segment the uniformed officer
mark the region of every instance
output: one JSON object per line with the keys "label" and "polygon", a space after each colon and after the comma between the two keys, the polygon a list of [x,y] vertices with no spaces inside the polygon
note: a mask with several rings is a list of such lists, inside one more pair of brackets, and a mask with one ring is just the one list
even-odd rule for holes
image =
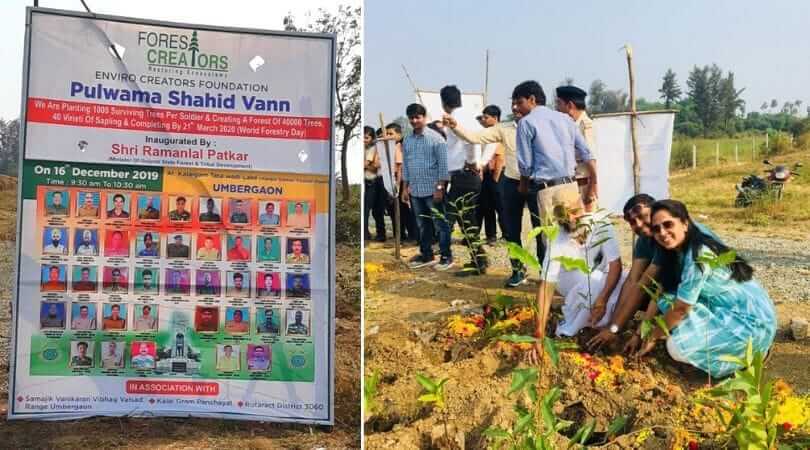
{"label": "uniformed officer", "polygon": [[[556,89],[556,109],[560,112],[567,114],[573,119],[586,141],[588,148],[593,152],[595,148],[593,126],[593,122],[586,112],[586,105],[585,98],[588,94],[583,90],[575,86],[561,86]],[[587,185],[589,177],[588,166],[581,161],[577,161],[575,176],[580,186],[580,190],[586,211],[592,211],[596,209],[596,198],[587,198]]]}

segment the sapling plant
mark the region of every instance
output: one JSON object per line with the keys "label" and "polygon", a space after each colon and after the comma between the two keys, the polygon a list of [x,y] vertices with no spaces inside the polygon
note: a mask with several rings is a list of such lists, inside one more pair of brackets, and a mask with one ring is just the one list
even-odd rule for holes
{"label": "sapling plant", "polygon": [[448,422],[446,409],[445,394],[444,387],[448,380],[446,377],[440,380],[430,378],[422,374],[417,373],[416,378],[417,382],[422,386],[424,392],[417,398],[419,402],[432,405],[440,411],[443,424],[446,442],[451,442],[448,431]]}

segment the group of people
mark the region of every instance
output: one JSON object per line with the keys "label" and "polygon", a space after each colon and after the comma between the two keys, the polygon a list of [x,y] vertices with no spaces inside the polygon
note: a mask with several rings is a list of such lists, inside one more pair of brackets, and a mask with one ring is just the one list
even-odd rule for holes
{"label": "group of people", "polygon": [[[414,133],[402,139],[399,129],[384,137],[396,141],[396,182],[401,184],[401,202],[416,221],[420,252],[408,262],[412,269],[431,266],[438,270],[448,270],[454,266],[450,235],[455,223],[465,232],[477,234],[490,201],[505,240],[520,245],[524,207],[529,210],[532,225],[557,224],[556,236],[537,235],[537,255],[542,267],[537,294],[538,309],[535,336],[544,338],[555,292],[565,299],[555,334],[572,337],[588,326],[598,330],[587,344],[592,350],[619,339],[637,311],[642,310],[647,320],[661,314],[667,331],[658,326],[642,341],[640,328],[623,344],[625,352],[642,356],[653,350],[657,341],[665,339],[671,357],[722,378],[739,368],[719,355],[743,356],[749,340],[757,351],[768,352],[777,330],[774,306],[766,291],[753,279],[753,268],[738,254],[725,266],[706,262],[733,251],[714,232],[692,219],[685,205],[677,200],[656,200],[644,193],[631,197],[624,206],[624,218],[636,235],[631,270],[623,270],[616,233],[608,217],[596,211],[598,189],[592,123],[585,110],[585,91],[573,86],[557,87],[555,110],[546,106],[546,95],[538,82],[526,81],[513,88],[512,100],[513,123],[501,123],[497,107],[487,106],[481,114],[482,131],[459,122],[462,115],[461,92],[454,86],[445,86],[440,92],[444,116],[429,124],[425,107],[415,103],[405,109]],[[374,129],[366,129],[366,219],[380,198],[379,160],[374,142],[378,137]],[[457,275],[477,275],[485,272],[489,264],[481,238],[466,235],[471,258]],[[516,287],[527,282],[527,269],[519,260],[513,259],[507,287]],[[564,261],[585,260],[588,269],[583,271]],[[532,360],[543,354],[540,344],[529,354]],[[473,202],[474,208],[459,207],[459,199]],[[440,257],[437,262],[432,246],[438,240]],[[385,227],[377,220],[378,239]],[[486,186],[499,194],[490,198]],[[499,149],[486,148],[495,143]]]}

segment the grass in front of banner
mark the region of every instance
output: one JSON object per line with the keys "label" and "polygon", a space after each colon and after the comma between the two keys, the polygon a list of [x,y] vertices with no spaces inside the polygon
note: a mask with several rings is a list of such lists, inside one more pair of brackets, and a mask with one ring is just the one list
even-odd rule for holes
{"label": "grass in front of banner", "polygon": [[[8,348],[11,330],[10,304],[0,305],[0,448],[28,449],[51,448],[67,449],[124,447],[128,449],[185,448],[203,449],[216,448],[240,449],[301,448],[358,448],[360,444],[360,384],[359,380],[360,366],[360,303],[358,287],[360,283],[360,250],[357,246],[337,245],[337,260],[335,387],[335,409],[336,425],[330,433],[321,428],[298,425],[203,419],[165,418],[148,419],[132,418],[95,418],[83,420],[55,422],[6,421],[6,409],[8,398]],[[0,299],[12,298],[12,282],[15,247],[16,207],[16,183],[0,181],[0,274]]]}

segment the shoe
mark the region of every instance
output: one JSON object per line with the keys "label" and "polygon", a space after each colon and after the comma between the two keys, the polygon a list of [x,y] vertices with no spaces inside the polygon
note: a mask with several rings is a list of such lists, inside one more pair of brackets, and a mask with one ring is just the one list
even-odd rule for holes
{"label": "shoe", "polygon": [[441,271],[446,271],[453,267],[454,263],[452,257],[448,257],[442,256],[439,262],[435,267],[436,270]]}
{"label": "shoe", "polygon": [[498,238],[496,237],[487,237],[486,239],[486,243],[491,246],[496,244],[498,240]]}
{"label": "shoe", "polygon": [[375,239],[376,242],[384,242],[386,241],[386,237],[383,235],[377,235],[377,237]]}
{"label": "shoe", "polygon": [[525,273],[521,271],[513,271],[511,277],[505,282],[505,287],[517,287],[527,283],[527,277]]}
{"label": "shoe", "polygon": [[428,258],[424,257],[421,255],[416,255],[409,260],[408,265],[411,269],[416,269],[420,268],[434,265],[437,263],[434,257]]}

